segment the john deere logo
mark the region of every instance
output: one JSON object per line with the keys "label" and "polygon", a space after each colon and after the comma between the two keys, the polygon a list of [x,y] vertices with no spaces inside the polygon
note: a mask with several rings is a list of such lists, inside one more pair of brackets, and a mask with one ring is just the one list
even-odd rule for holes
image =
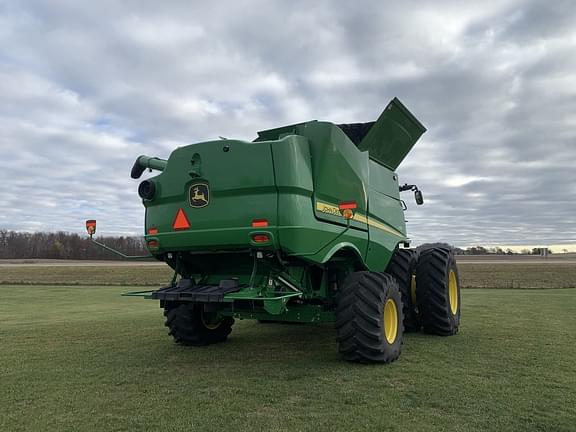
{"label": "john deere logo", "polygon": [[204,183],[195,184],[190,186],[189,193],[189,198],[190,206],[196,208],[206,207],[209,203],[209,188],[207,184]]}

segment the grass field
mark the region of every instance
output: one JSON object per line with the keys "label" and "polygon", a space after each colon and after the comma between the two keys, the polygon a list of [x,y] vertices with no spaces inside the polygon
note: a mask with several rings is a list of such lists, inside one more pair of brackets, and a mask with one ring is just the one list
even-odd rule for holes
{"label": "grass field", "polygon": [[237,322],[228,343],[198,349],[175,346],[167,336],[157,302],[119,296],[132,287],[50,286],[20,286],[4,285],[0,287],[0,383],[0,431],[157,430],[217,431],[221,430],[408,431],[448,430],[453,431],[497,430],[574,431],[576,423],[576,290],[484,290],[468,289],[463,292],[463,325],[459,335],[445,338],[414,334],[406,335],[401,358],[391,365],[355,365],[338,360],[334,331],[330,325],[298,326]]}

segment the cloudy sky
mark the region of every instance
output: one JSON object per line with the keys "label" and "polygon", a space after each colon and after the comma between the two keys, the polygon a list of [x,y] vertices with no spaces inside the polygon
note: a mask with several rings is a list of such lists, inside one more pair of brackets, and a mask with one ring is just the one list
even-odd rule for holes
{"label": "cloudy sky", "polygon": [[425,2],[233,1],[226,2],[154,1],[0,1],[0,192],[0,229],[84,232],[83,220],[98,218],[100,234],[141,234],[144,214],[136,192],[138,181],[129,178],[131,164],[142,153],[166,158],[174,147],[223,136],[252,140],[257,130],[313,119],[341,122],[373,121],[392,97],[398,96],[429,129],[399,169],[400,181],[419,184],[427,203],[419,208],[407,194],[409,233],[416,243],[444,240],[463,247],[472,244],[576,244],[576,2],[572,0],[534,1],[497,0],[478,2],[446,1]]}

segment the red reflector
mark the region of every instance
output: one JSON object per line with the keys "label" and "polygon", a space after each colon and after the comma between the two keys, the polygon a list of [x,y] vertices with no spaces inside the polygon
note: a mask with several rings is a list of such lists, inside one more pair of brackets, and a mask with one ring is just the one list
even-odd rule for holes
{"label": "red reflector", "polygon": [[252,223],[252,227],[268,227],[268,223],[267,219],[253,219]]}
{"label": "red reflector", "polygon": [[351,209],[356,209],[357,207],[357,205],[355,201],[350,201],[346,202],[342,202],[339,204],[339,208],[340,210]]}
{"label": "red reflector", "polygon": [[187,229],[190,227],[190,223],[183,209],[181,208],[180,208],[177,213],[174,221],[172,226],[174,230],[182,230]]}
{"label": "red reflector", "polygon": [[158,241],[152,240],[150,241],[148,241],[147,244],[149,248],[158,248]]}
{"label": "red reflector", "polygon": [[257,243],[265,243],[269,241],[269,239],[268,235],[261,234],[257,234],[252,236],[253,241]]}
{"label": "red reflector", "polygon": [[149,229],[148,232],[149,235],[156,235],[158,233],[158,229],[154,227],[153,227]]}

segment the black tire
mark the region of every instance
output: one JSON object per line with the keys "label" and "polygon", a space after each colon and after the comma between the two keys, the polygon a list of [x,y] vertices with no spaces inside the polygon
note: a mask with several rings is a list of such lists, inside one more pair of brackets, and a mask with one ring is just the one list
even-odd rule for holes
{"label": "black tire", "polygon": [[413,292],[416,283],[417,251],[413,249],[397,249],[394,253],[385,272],[390,274],[396,278],[399,286],[403,305],[404,325],[405,332],[416,332],[420,330],[421,326],[421,320],[418,308],[415,299],[416,293]]}
{"label": "black tire", "polygon": [[[427,333],[445,336],[457,334],[460,325],[461,309],[460,286],[457,267],[452,249],[437,247],[420,251],[416,274],[417,284],[416,288],[418,308],[421,315],[423,331]],[[455,286],[450,295],[451,277],[453,278],[452,282]]]}
{"label": "black tire", "polygon": [[[400,355],[403,331],[403,321],[401,297],[396,279],[390,275],[374,272],[363,271],[353,273],[344,280],[340,291],[336,313],[336,324],[338,345],[340,354],[345,360],[366,363],[388,363],[397,359]],[[389,323],[395,326],[396,331],[387,336],[385,332],[392,329],[391,325],[386,325],[385,320],[394,317]],[[385,316],[385,304],[392,308],[396,311]]]}
{"label": "black tire", "polygon": [[175,342],[182,345],[197,346],[202,346],[222,342],[226,340],[234,323],[234,319],[230,317],[225,317],[218,322],[211,324],[208,319],[210,314],[205,313],[202,304],[186,303],[178,304],[174,304],[167,302],[164,307],[164,315],[166,319],[165,325],[169,328],[169,334],[173,337]]}

